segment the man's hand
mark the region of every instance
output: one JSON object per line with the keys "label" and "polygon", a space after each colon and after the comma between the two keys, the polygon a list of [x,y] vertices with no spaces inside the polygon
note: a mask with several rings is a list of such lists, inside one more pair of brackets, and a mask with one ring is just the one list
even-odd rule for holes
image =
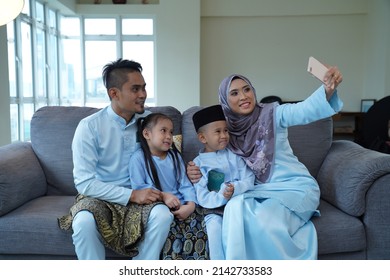
{"label": "man's hand", "polygon": [[140,204],[150,204],[154,202],[161,201],[162,201],[162,194],[159,190],[151,189],[144,189],[140,190],[132,190],[132,193],[129,202]]}
{"label": "man's hand", "polygon": [[196,183],[200,180],[202,175],[198,166],[197,167],[193,161],[189,161],[187,165],[187,175],[190,180],[192,183]]}

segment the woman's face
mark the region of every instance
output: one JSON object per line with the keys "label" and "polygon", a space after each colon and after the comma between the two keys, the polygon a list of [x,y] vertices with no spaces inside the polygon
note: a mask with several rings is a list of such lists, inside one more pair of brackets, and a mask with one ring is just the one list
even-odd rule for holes
{"label": "woman's face", "polygon": [[236,79],[231,82],[228,94],[228,103],[230,108],[234,113],[242,115],[247,115],[253,112],[256,105],[256,98],[251,86],[248,83],[241,79]]}

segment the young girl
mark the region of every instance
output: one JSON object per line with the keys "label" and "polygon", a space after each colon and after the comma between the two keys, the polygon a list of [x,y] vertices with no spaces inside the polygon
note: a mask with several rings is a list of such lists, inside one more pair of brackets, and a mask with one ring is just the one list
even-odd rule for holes
{"label": "young girl", "polygon": [[160,113],[152,113],[145,117],[138,120],[138,130],[137,135],[141,145],[141,149],[138,149],[132,156],[130,160],[129,167],[130,179],[132,188],[136,189],[154,188],[162,191],[163,197],[163,201],[167,207],[171,209],[172,214],[180,221],[184,220],[194,212],[196,205],[196,197],[195,190],[187,176],[184,162],[180,154],[173,143],[173,121],[167,116]]}

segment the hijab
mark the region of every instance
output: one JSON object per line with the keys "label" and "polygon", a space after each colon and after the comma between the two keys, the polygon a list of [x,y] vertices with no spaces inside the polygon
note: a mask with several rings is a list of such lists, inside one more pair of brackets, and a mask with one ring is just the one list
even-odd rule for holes
{"label": "hijab", "polygon": [[245,161],[247,165],[254,173],[257,180],[263,183],[268,181],[273,168],[274,162],[275,137],[274,124],[274,110],[277,103],[257,103],[252,113],[245,115],[238,114],[232,111],[228,102],[229,90],[231,83],[234,78],[238,78],[244,80],[252,89],[256,102],[257,102],[256,92],[250,81],[245,76],[235,74],[227,77],[221,82],[219,89],[219,100],[226,118],[228,128],[230,135],[230,139],[229,148],[236,154],[242,157]]}

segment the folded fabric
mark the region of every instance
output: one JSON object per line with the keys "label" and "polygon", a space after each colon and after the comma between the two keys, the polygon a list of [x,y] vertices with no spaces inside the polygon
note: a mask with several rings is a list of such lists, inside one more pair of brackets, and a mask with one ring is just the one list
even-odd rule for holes
{"label": "folded fabric", "polygon": [[225,177],[223,173],[214,170],[210,170],[208,174],[208,182],[207,186],[209,190],[210,191],[214,191],[218,192],[220,189],[222,183],[224,183]]}
{"label": "folded fabric", "polygon": [[143,205],[132,203],[127,206],[123,206],[115,203],[111,203],[93,198],[80,195],[77,195],[75,204],[72,206],[69,214],[58,219],[59,227],[63,230],[71,230],[71,226],[73,218],[79,211],[85,210],[89,211],[94,215],[99,231],[102,236],[105,246],[122,255],[132,257],[138,255],[138,247],[139,241],[143,240],[144,229],[147,222],[150,211],[156,203],[153,204]]}

